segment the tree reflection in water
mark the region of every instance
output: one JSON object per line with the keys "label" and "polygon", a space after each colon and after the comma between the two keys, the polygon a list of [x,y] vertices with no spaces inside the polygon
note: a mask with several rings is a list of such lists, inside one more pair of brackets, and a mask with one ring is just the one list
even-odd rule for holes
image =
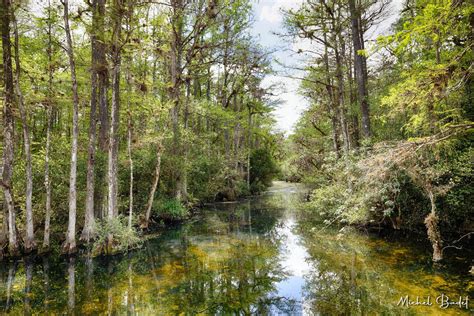
{"label": "tree reflection in water", "polygon": [[[297,219],[293,211],[297,206],[298,195],[281,189],[270,194],[242,202],[210,205],[191,221],[166,230],[157,238],[145,241],[142,248],[127,254],[106,258],[92,258],[88,255],[70,259],[55,256],[25,259],[0,265],[0,313],[23,314],[70,314],[83,315],[98,314],[121,315],[253,315],[284,314],[288,315],[313,314],[323,315],[406,314],[411,311],[396,309],[394,298],[401,293],[413,295],[442,291],[446,293],[462,293],[470,281],[463,280],[457,270],[434,271],[429,264],[429,253],[414,248],[367,237],[357,233],[340,236],[339,231],[315,231],[306,218]],[[451,308],[450,312],[463,312]]]}

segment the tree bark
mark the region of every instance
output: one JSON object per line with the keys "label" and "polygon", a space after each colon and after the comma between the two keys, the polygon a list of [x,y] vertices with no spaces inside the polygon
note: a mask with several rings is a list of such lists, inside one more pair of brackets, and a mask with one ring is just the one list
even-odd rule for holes
{"label": "tree bark", "polygon": [[70,254],[76,252],[76,241],[75,237],[76,231],[76,218],[77,194],[76,190],[77,170],[78,135],[79,133],[78,119],[79,103],[78,88],[76,76],[76,72],[72,38],[69,23],[69,11],[68,0],[63,0],[64,14],[64,25],[66,36],[67,45],[66,49],[69,60],[71,74],[73,98],[73,111],[71,157],[70,173],[69,196],[69,205],[68,228],[65,242],[62,247],[63,252]]}
{"label": "tree bark", "polygon": [[349,0],[349,6],[351,18],[352,36],[354,51],[354,67],[358,90],[357,96],[359,105],[361,110],[362,132],[364,138],[371,137],[370,117],[368,100],[367,77],[367,70],[365,65],[366,61],[365,62],[366,57],[359,52],[364,49],[363,32],[359,23],[361,14],[360,7],[356,7],[356,0]]}
{"label": "tree bark", "polygon": [[12,183],[14,152],[14,116],[13,112],[14,102],[14,96],[13,77],[11,51],[10,26],[10,22],[11,4],[10,0],[2,0],[0,11],[2,19],[2,44],[3,66],[4,84],[5,90],[4,94],[3,119],[3,135],[4,139],[3,156],[2,185],[4,193],[4,199],[8,212],[8,229],[9,249],[10,255],[18,255],[19,251],[19,247],[16,229],[16,212],[14,206],[12,187]]}
{"label": "tree bark", "polygon": [[15,87],[22,124],[24,143],[24,147],[26,158],[26,199],[25,203],[26,219],[26,235],[24,249],[26,253],[29,253],[36,248],[36,243],[34,233],[33,212],[32,205],[33,183],[32,165],[30,132],[28,124],[27,110],[24,103],[24,100],[20,85],[21,69],[19,51],[19,39],[17,22],[12,10],[12,19],[14,28],[15,54],[15,64],[16,68],[15,75]]}
{"label": "tree bark", "polygon": [[440,232],[438,224],[439,219],[436,213],[436,208],[434,195],[432,191],[428,191],[428,195],[430,200],[431,207],[431,211],[424,221],[427,229],[428,238],[432,244],[433,250],[432,260],[435,262],[441,261],[443,259],[442,248],[442,241]]}
{"label": "tree bark", "polygon": [[170,56],[170,73],[171,79],[170,98],[173,103],[173,107],[171,111],[172,116],[173,136],[173,154],[176,161],[180,165],[175,168],[174,173],[174,194],[176,199],[180,201],[184,198],[182,190],[183,186],[183,168],[181,160],[182,151],[181,148],[181,129],[179,125],[179,115],[181,102],[180,98],[181,88],[181,75],[182,69],[181,65],[182,51],[181,42],[182,24],[180,19],[182,19],[183,1],[181,0],[174,0],[170,2],[173,11],[171,20],[172,30]]}
{"label": "tree bark", "polygon": [[[329,58],[328,53],[328,49],[327,45],[324,45],[324,51],[323,58],[325,67],[326,79],[326,88],[328,95],[328,99],[327,106],[328,112],[331,118],[332,134],[333,148],[336,154],[336,158],[340,158],[340,145],[338,137],[338,132],[337,109],[337,103],[335,102],[335,98],[332,84],[330,75]],[[328,41],[327,40],[327,34],[323,33],[324,42]]]}
{"label": "tree bark", "polygon": [[[128,155],[130,172],[129,175],[129,217],[128,222],[129,228],[132,228],[133,210],[133,206],[134,198],[133,193],[134,185],[133,187],[134,175],[134,168],[132,154],[132,137],[133,129],[132,131],[133,125],[132,121],[131,100],[130,102],[131,94],[131,76],[130,67],[131,66],[127,66],[127,112],[128,116],[127,129],[127,151]],[[129,65],[131,64],[132,60],[129,60]]]}
{"label": "tree bark", "polygon": [[52,54],[52,31],[51,10],[52,10],[50,1],[48,1],[48,46],[47,50],[48,58],[48,102],[46,111],[47,119],[45,154],[45,159],[44,182],[46,194],[45,209],[45,217],[43,246],[44,250],[50,249],[50,230],[51,208],[51,183],[49,171],[49,167],[52,121],[52,109],[53,87],[53,77]]}
{"label": "tree bark", "polygon": [[[109,121],[109,109],[107,96],[109,76],[108,67],[108,63],[106,57],[106,42],[104,26],[105,14],[105,6],[106,0],[95,0],[97,3],[97,10],[96,23],[97,27],[95,32],[96,40],[97,72],[97,79],[99,120],[99,124],[98,147],[101,157],[106,157],[108,153],[108,143],[110,126]],[[95,185],[95,195],[94,208],[95,218],[102,218],[106,217],[107,209],[106,189],[107,187],[106,172],[100,172],[96,174]]]}
{"label": "tree bark", "polygon": [[145,221],[144,225],[146,229],[147,228],[151,217],[151,212],[153,204],[154,198],[159,181],[160,176],[161,164],[161,158],[162,146],[160,141],[157,142],[156,150],[157,160],[155,168],[154,178],[150,192],[148,200],[146,210]]}
{"label": "tree bark", "polygon": [[86,190],[85,217],[85,221],[81,237],[81,240],[88,242],[93,238],[94,230],[94,205],[95,183],[95,171],[96,139],[96,116],[98,88],[98,68],[100,67],[99,62],[100,57],[98,56],[97,39],[98,21],[98,0],[92,0],[92,23],[91,46],[91,88],[90,111],[89,130],[88,134],[89,138],[87,171]]}
{"label": "tree bark", "polygon": [[351,147],[349,134],[347,126],[346,114],[344,100],[344,79],[342,69],[342,59],[338,48],[338,44],[336,43],[339,39],[335,37],[335,46],[334,50],[336,63],[336,68],[337,90],[338,93],[337,98],[337,110],[343,138],[344,152],[347,156]]}
{"label": "tree bark", "polygon": [[[112,62],[113,66],[112,71],[112,96],[111,119],[109,138],[108,155],[108,171],[107,175],[108,189],[108,205],[107,218],[109,221],[117,217],[118,213],[118,147],[119,135],[118,131],[119,127],[120,95],[121,48],[120,38],[121,40],[122,6],[122,0],[114,0],[114,7],[115,12],[114,19],[114,26],[112,38]],[[108,251],[112,250],[113,235],[108,235]]]}
{"label": "tree bark", "polygon": [[100,123],[99,136],[99,147],[103,152],[107,152],[108,148],[109,128],[109,112],[107,100],[107,96],[108,80],[109,76],[106,55],[105,30],[104,31],[105,8],[106,0],[94,0],[97,6],[96,8],[97,12],[96,19],[96,30],[95,34],[96,38],[96,51],[97,61],[98,91],[99,119]]}

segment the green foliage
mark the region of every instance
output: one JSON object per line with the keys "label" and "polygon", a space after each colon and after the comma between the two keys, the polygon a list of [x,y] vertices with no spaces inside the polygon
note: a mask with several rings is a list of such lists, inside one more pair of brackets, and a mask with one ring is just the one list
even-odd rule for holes
{"label": "green foliage", "polygon": [[[107,219],[99,221],[96,221],[95,226],[96,238],[93,244],[93,249],[94,253],[99,254],[105,253],[106,254],[125,251],[135,248],[140,247],[142,243],[138,230],[133,227],[128,227],[128,220],[126,217],[119,215],[119,216],[111,219]],[[109,249],[109,236],[112,236],[113,240],[111,249]]]}
{"label": "green foliage", "polygon": [[272,180],[279,174],[279,170],[276,164],[274,159],[271,154],[267,149],[263,148],[261,149],[253,150],[250,157],[250,176],[251,192],[256,193],[260,192],[271,185]]}
{"label": "green foliage", "polygon": [[472,181],[474,172],[472,161],[473,153],[472,146],[464,144],[464,149],[459,148],[460,141],[441,142],[432,148],[425,148],[419,151],[417,155],[411,156],[412,150],[407,143],[402,143],[393,148],[386,145],[377,147],[364,154],[354,155],[343,161],[325,160],[318,172],[318,186],[311,192],[310,202],[306,204],[305,211],[329,223],[338,222],[352,224],[387,223],[396,226],[400,223],[406,228],[417,229],[422,223],[430,209],[428,195],[430,191],[435,194],[437,207],[442,221],[442,230],[454,231],[460,228],[472,218]]}
{"label": "green foliage", "polygon": [[189,216],[189,211],[181,202],[176,199],[167,199],[163,200],[158,200],[154,201],[153,206],[153,213],[155,217],[162,220],[173,221],[179,221],[185,219]]}
{"label": "green foliage", "polygon": [[[388,93],[381,98],[381,106],[386,108],[385,113],[389,119],[404,120],[404,131],[409,135],[426,135],[434,132],[448,125],[463,123],[466,119],[463,107],[465,89],[460,89],[464,84],[466,79],[470,76],[473,58],[471,29],[469,20],[474,12],[473,6],[467,1],[457,2],[448,0],[434,2],[416,1],[416,14],[411,16],[402,16],[396,34],[378,38],[379,45],[394,52],[398,62],[395,66],[398,81],[390,86]],[[471,89],[468,82],[467,88]]]}

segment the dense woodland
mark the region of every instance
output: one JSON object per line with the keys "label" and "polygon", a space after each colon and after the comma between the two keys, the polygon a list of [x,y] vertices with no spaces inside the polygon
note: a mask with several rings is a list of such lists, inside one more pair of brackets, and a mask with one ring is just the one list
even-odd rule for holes
{"label": "dense woodland", "polygon": [[309,56],[300,90],[312,104],[303,115],[286,145],[290,156],[283,167],[288,180],[308,182],[314,187],[307,208],[308,216],[316,216],[330,224],[335,223],[389,227],[422,231],[433,244],[433,261],[441,260],[445,249],[458,247],[472,235],[474,214],[473,161],[473,61],[474,7],[471,1],[455,0],[436,1],[422,0],[404,0],[400,14],[388,33],[374,38],[374,32],[393,11],[392,1],[377,0],[322,1],[308,0],[297,9],[286,12],[287,36],[311,41],[311,51],[297,51]]}
{"label": "dense woodland", "polygon": [[3,140],[2,188],[4,205],[0,241],[2,255],[13,256],[38,249],[44,251],[60,247],[63,253],[76,253],[78,243],[93,243],[95,253],[110,253],[139,244],[138,231],[159,224],[186,218],[193,207],[206,201],[233,200],[240,196],[260,191],[268,186],[277,169],[272,157],[282,136],[271,132],[274,121],[269,114],[272,105],[259,83],[269,70],[269,54],[249,36],[252,4],[248,0],[212,1],[196,1],[174,0],[167,2],[116,0],[68,1],[4,1],[1,5],[3,70],[2,74]]}
{"label": "dense woodland", "polygon": [[407,0],[389,33],[374,37],[374,30],[385,21],[392,7],[389,0],[307,0],[298,8],[284,12],[286,31],[281,38],[308,41],[312,49],[295,52],[306,57],[297,70],[302,73],[300,91],[310,103],[289,138],[275,131],[271,110],[277,105],[271,88],[262,89],[262,79],[271,72],[271,53],[251,37],[252,4],[250,0],[206,0],[134,1],[130,0],[44,1],[1,1],[3,115],[2,162],[3,209],[0,236],[1,257],[60,248],[67,255],[76,252],[79,244],[91,245],[95,253],[113,253],[140,244],[140,231],[189,217],[194,207],[209,201],[225,201],[262,191],[278,176],[313,187],[304,212],[325,222],[370,226],[389,226],[395,229],[423,230],[433,246],[433,261],[442,260],[443,250],[472,235],[473,202],[473,46],[474,6],[468,0]]}

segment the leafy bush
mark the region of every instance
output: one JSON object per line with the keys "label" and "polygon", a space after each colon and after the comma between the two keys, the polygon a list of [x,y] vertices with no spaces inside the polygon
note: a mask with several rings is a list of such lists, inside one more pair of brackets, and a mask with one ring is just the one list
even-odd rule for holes
{"label": "leafy bush", "polygon": [[252,193],[256,193],[260,192],[264,190],[272,184],[272,180],[279,174],[279,170],[277,166],[273,157],[268,149],[263,148],[252,151],[250,158],[250,181],[251,187],[250,189]]}
{"label": "leafy bush", "polygon": [[158,218],[163,220],[167,220],[176,221],[182,220],[188,217],[189,213],[187,209],[181,202],[176,199],[167,199],[165,200],[158,200],[154,202],[153,207],[154,215]]}
{"label": "leafy bush", "polygon": [[[121,215],[115,218],[99,221],[95,223],[96,238],[93,245],[94,253],[98,254],[105,253],[112,253],[124,251],[141,246],[142,241],[137,230],[133,227],[128,227],[128,219]],[[108,244],[108,240],[109,236],[113,236],[113,240],[111,245]]]}
{"label": "leafy bush", "polygon": [[455,145],[447,143],[421,153],[411,160],[405,158],[406,163],[394,162],[403,154],[411,155],[405,142],[389,150],[384,144],[377,145],[365,154],[353,155],[346,159],[335,162],[332,158],[327,158],[313,178],[319,180],[312,183],[319,183],[311,195],[310,201],[304,209],[329,222],[337,222],[353,224],[366,224],[370,222],[380,223],[384,221],[391,224],[396,228],[404,227],[413,230],[423,227],[423,221],[430,209],[426,186],[436,193],[436,203],[443,229],[451,231],[468,224],[473,215],[472,208],[472,182],[473,174],[472,159],[473,151],[471,147],[460,150]]}

